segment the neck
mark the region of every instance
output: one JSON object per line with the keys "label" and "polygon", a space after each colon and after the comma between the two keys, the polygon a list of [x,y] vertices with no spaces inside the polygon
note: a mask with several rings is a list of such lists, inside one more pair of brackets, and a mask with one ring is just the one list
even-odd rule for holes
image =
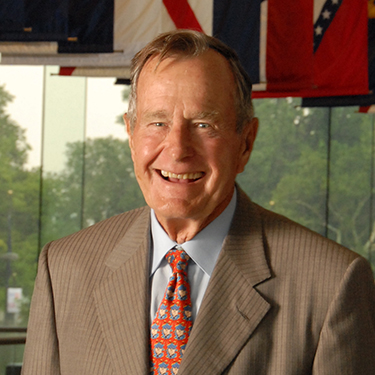
{"label": "neck", "polygon": [[155,211],[155,214],[157,219],[160,224],[171,240],[175,241],[176,243],[181,244],[188,241],[192,239],[202,230],[218,217],[225,209],[228,205],[230,201],[230,198],[229,201],[225,202],[221,206],[216,208],[208,217],[196,219],[190,218],[171,218],[159,217]]}
{"label": "neck", "polygon": [[206,226],[210,223],[203,223],[197,222],[193,220],[175,219],[161,221],[158,219],[160,224],[168,235],[170,239],[174,241],[179,244],[181,244],[190,240]]}

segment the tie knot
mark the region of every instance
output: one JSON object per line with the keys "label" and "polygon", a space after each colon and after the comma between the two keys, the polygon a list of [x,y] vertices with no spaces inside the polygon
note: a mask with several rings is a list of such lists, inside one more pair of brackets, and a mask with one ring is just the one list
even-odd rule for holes
{"label": "tie knot", "polygon": [[173,272],[186,272],[186,268],[189,260],[190,258],[189,256],[182,248],[178,247],[179,248],[174,248],[168,251],[166,255],[166,258],[168,262],[172,268]]}

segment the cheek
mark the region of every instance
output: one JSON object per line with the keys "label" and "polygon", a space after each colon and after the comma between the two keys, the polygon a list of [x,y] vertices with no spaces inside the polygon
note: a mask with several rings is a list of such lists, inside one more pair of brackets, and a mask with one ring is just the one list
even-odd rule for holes
{"label": "cheek", "polygon": [[153,140],[145,138],[140,142],[133,142],[133,147],[131,151],[133,161],[135,165],[142,166],[146,166],[154,160],[157,154],[157,146],[155,142]]}
{"label": "cheek", "polygon": [[215,160],[213,161],[216,165],[216,166],[219,171],[219,173],[224,171],[227,173],[231,171],[237,167],[238,163],[238,148],[236,147],[228,147],[228,145],[222,145],[215,153]]}
{"label": "cheek", "polygon": [[215,167],[216,171],[215,175],[218,180],[219,184],[225,184],[226,182],[230,183],[234,182],[235,178],[236,178],[237,174],[241,172],[242,164],[241,159],[239,155],[238,148],[227,148],[224,145],[220,150],[217,156],[215,163]]}

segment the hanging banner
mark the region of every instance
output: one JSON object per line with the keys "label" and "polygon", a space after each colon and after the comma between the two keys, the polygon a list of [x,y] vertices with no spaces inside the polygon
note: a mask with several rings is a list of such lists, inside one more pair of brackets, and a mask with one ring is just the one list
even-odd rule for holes
{"label": "hanging banner", "polygon": [[[254,0],[142,0],[77,0],[69,2],[67,24],[64,17],[57,17],[55,2],[50,1],[55,13],[51,11],[51,25],[44,29],[51,29],[51,35],[59,28],[67,28],[68,37],[64,40],[57,40],[59,51],[43,54],[2,52],[2,64],[57,65],[68,68],[72,75],[77,74],[74,68],[85,68],[87,73],[92,68],[100,68],[105,76],[117,71],[114,67],[128,68],[133,55],[152,39],[161,33],[178,28],[186,28],[199,30],[219,38],[237,51],[241,61],[254,83],[254,98],[295,96],[304,97],[319,97],[369,94],[369,78],[368,28],[368,0],[306,0],[302,1]],[[130,77],[116,77],[124,80]],[[44,6],[50,2],[44,1]]]}

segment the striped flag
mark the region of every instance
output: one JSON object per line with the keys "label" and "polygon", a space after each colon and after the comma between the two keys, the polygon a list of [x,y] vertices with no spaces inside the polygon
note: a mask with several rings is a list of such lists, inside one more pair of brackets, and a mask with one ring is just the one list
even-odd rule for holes
{"label": "striped flag", "polygon": [[[367,0],[305,0],[301,1],[287,0],[143,0],[76,0],[69,3],[68,36],[63,41],[57,40],[58,50],[50,53],[6,53],[4,43],[0,43],[3,64],[38,64],[63,66],[61,74],[111,76],[126,80],[131,59],[137,51],[160,33],[179,28],[195,29],[217,37],[235,49],[254,84],[254,98],[291,96],[310,97],[341,95],[363,95],[369,92],[367,24]],[[43,0],[43,5],[57,2]],[[52,31],[57,27],[50,26]]]}
{"label": "striped flag", "polygon": [[364,95],[369,93],[367,23],[367,0],[306,0],[302,2],[294,2],[289,7],[286,2],[268,0],[267,39],[267,49],[265,63],[265,87],[253,95],[257,97],[276,97],[287,96],[308,97],[350,95]]}
{"label": "striped flag", "polygon": [[[58,42],[58,50],[47,54],[43,48],[38,54],[29,53],[21,34],[18,40],[15,36],[13,45],[19,45],[18,51],[9,52],[9,43],[2,40],[0,35],[0,49],[3,64],[44,65],[57,65],[65,67],[80,67],[80,74],[85,72],[89,74],[103,72],[108,67],[108,75],[118,70],[113,68],[124,67],[129,68],[130,62],[135,53],[160,33],[179,28],[186,28],[199,30],[208,34],[212,34],[213,12],[213,0],[202,1],[198,0],[145,0],[141,1],[131,0],[74,0],[74,10],[70,9],[74,16],[70,17],[69,22],[70,27],[67,40]],[[78,73],[73,69],[69,69],[72,75]],[[112,31],[110,43],[108,37]],[[102,68],[94,71],[93,67]],[[63,69],[66,75],[67,69]]]}
{"label": "striped flag", "polygon": [[[316,42],[314,57],[314,82],[320,92],[319,95],[360,95],[369,93],[368,63],[367,4],[367,0],[318,0],[323,3],[320,9],[319,16],[314,26],[314,38]],[[323,30],[321,35],[316,31],[319,27]]]}
{"label": "striped flag", "polygon": [[358,112],[361,113],[375,114],[375,105],[372,105],[368,106],[363,106],[359,107],[359,108]]}
{"label": "striped flag", "polygon": [[0,1],[0,41],[30,41],[34,42],[39,41],[63,41],[68,37],[69,19],[69,0],[52,1],[38,0],[13,0],[9,1]]}

